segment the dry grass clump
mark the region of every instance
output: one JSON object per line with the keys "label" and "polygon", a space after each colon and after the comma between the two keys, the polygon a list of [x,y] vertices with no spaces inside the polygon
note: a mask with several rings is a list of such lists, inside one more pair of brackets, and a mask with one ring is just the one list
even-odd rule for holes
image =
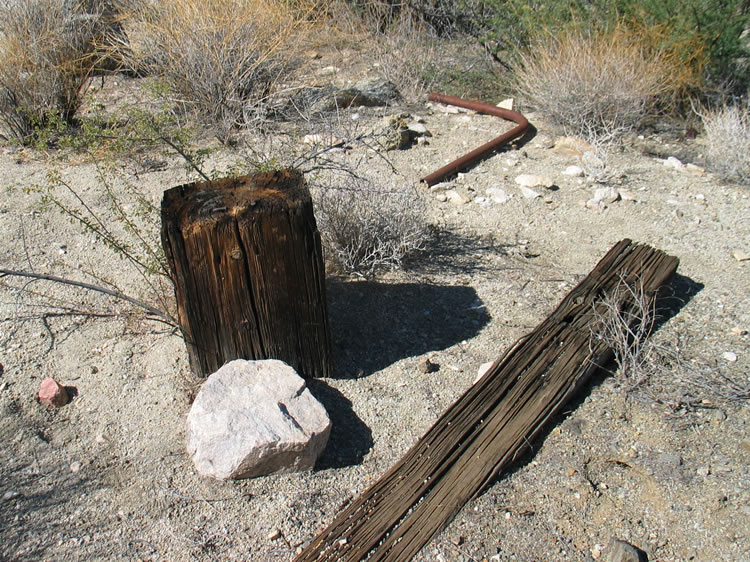
{"label": "dry grass clump", "polygon": [[70,123],[82,104],[91,72],[103,55],[99,47],[111,21],[105,16],[105,3],[95,0],[82,1],[64,0],[19,0],[0,3],[0,123],[5,137],[28,143],[37,128],[49,126],[51,122]]}
{"label": "dry grass clump", "polygon": [[535,41],[530,49],[521,56],[522,64],[517,73],[517,86],[520,94],[563,128],[566,133],[595,139],[599,142],[616,139],[639,125],[670,87],[671,61],[664,53],[654,52],[642,37],[622,28],[609,33],[586,34],[578,31],[561,32],[557,35],[546,34]]}
{"label": "dry grass clump", "polygon": [[169,87],[172,98],[191,107],[217,128],[220,138],[225,138],[231,130],[248,124],[261,104],[267,99],[274,86],[290,69],[295,56],[296,45],[310,21],[315,2],[301,0],[143,0],[132,5],[127,16],[134,66],[140,71],[162,78]]}
{"label": "dry grass clump", "polygon": [[706,136],[707,150],[706,157],[710,166],[725,179],[742,183],[750,184],[750,107],[735,105],[706,111],[701,114]]}
{"label": "dry grass clump", "polygon": [[339,270],[370,277],[379,269],[400,267],[406,258],[423,249],[429,238],[429,226],[427,222],[426,204],[415,189],[404,186],[390,186],[364,178],[350,175],[338,183],[316,187],[313,192],[316,214],[327,256]]}

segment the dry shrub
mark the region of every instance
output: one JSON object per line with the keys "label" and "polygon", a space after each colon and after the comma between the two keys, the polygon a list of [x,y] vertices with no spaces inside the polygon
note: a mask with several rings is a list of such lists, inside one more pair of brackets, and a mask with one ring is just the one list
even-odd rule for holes
{"label": "dry shrub", "polygon": [[111,21],[105,16],[105,4],[96,0],[83,1],[67,0],[19,0],[3,2],[0,6],[0,120],[6,137],[25,142],[30,140],[36,128],[45,127],[52,122],[70,123],[81,106],[91,72],[103,55],[99,47]]}
{"label": "dry shrub", "polygon": [[163,78],[175,99],[190,106],[217,128],[220,138],[225,138],[233,128],[248,125],[253,113],[268,97],[277,81],[289,71],[296,51],[295,43],[300,40],[311,19],[314,3],[301,0],[143,0],[132,5],[126,19],[130,32],[134,67],[141,71]]}
{"label": "dry shrub", "polygon": [[371,276],[379,269],[400,267],[404,259],[423,249],[429,237],[426,204],[414,188],[403,186],[387,186],[377,181],[346,174],[337,182],[313,188],[313,195],[317,219],[327,256],[339,270],[364,276]]}
{"label": "dry shrub", "polygon": [[646,294],[640,281],[632,285],[621,279],[616,288],[605,296],[592,310],[595,320],[592,330],[592,336],[606,344],[613,352],[619,375],[624,379],[627,390],[632,390],[642,385],[647,381],[652,370],[656,348],[649,338],[653,330],[656,319],[655,298]]}
{"label": "dry shrub", "polygon": [[577,31],[562,32],[555,36],[543,34],[522,57],[522,65],[516,75],[518,92],[549,118],[562,127],[566,133],[595,139],[599,142],[614,140],[638,126],[660,99],[669,91],[670,59],[650,48],[643,36],[618,27],[614,32],[603,34],[587,34]]}
{"label": "dry shrub", "polygon": [[706,157],[710,166],[723,178],[732,181],[750,184],[750,109],[747,105],[743,106],[736,105],[723,107],[713,110],[702,111],[701,115],[705,131],[707,147]]}
{"label": "dry shrub", "polygon": [[422,101],[438,77],[437,63],[438,53],[436,41],[428,32],[423,24],[407,18],[402,18],[386,33],[377,34],[372,37],[373,50],[382,76],[387,80],[395,84],[400,93],[409,101]]}

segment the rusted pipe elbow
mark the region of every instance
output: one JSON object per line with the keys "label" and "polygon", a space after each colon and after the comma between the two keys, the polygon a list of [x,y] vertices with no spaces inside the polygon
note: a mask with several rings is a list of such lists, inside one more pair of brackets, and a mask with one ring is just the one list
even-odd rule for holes
{"label": "rusted pipe elbow", "polygon": [[517,123],[516,127],[487,143],[475,149],[425,177],[420,180],[431,186],[472,164],[503,145],[524,135],[529,127],[529,122],[520,112],[498,108],[493,105],[483,103],[435,93],[430,93],[428,100],[436,102],[461,107],[485,114],[494,115]]}

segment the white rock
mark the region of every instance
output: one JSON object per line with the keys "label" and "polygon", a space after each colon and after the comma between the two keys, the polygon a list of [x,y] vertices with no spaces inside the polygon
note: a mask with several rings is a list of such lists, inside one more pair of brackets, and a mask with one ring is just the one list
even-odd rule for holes
{"label": "white rock", "polygon": [[508,98],[503,100],[497,104],[497,107],[502,109],[511,110],[513,109],[514,99],[512,98]]}
{"label": "white rock", "polygon": [[408,130],[420,136],[432,136],[431,134],[425,125],[419,122],[412,122],[408,124]]}
{"label": "white rock", "polygon": [[186,438],[188,452],[200,474],[220,479],[248,478],[275,473],[310,470],[327,443],[332,425],[324,408],[307,389],[304,380],[286,363],[276,360],[250,361],[236,360],[228,363],[210,376],[203,385],[188,414]]}
{"label": "white rock", "polygon": [[438,192],[435,197],[439,202],[446,202],[448,198],[446,194],[442,192]]}
{"label": "white rock", "polygon": [[540,193],[528,187],[522,186],[519,187],[519,188],[524,197],[530,199],[541,197]]}
{"label": "white rock", "polygon": [[445,192],[447,200],[457,205],[463,205],[469,202],[469,199],[468,199],[459,193],[455,190],[449,190]]}
{"label": "white rock", "polygon": [[705,174],[705,169],[692,163],[688,163],[685,167],[685,169],[693,175],[698,176],[704,176]]}
{"label": "white rock", "polygon": [[562,173],[565,175],[573,177],[584,177],[584,170],[579,166],[575,165],[571,165],[566,168]]}
{"label": "white rock", "polygon": [[662,162],[665,166],[673,168],[677,170],[683,170],[685,167],[683,163],[676,157],[671,156]]}
{"label": "white rock", "polygon": [[621,189],[622,190],[618,190],[620,195],[620,198],[624,201],[633,201],[633,202],[637,201],[637,197],[636,197],[635,193],[629,190]]}
{"label": "white rock", "polygon": [[737,250],[732,253],[732,255],[738,262],[742,262],[750,260],[750,255],[749,255],[745,252],[741,250]]}
{"label": "white rock", "polygon": [[480,365],[477,371],[477,376],[472,384],[476,384],[487,372],[492,366],[495,363],[491,361]]}
{"label": "white rock", "polygon": [[544,186],[542,187],[550,188],[554,185],[554,181],[547,176],[528,174],[523,174],[516,177],[515,182],[521,186],[530,188]]}
{"label": "white rock", "polygon": [[513,196],[500,188],[492,187],[487,189],[485,192],[489,198],[490,197],[493,202],[501,204],[508,202]]}
{"label": "white rock", "polygon": [[723,359],[724,359],[729,362],[735,362],[739,359],[736,353],[730,351],[728,352],[724,352],[722,355]]}
{"label": "white rock", "polygon": [[593,199],[604,202],[606,204],[610,204],[615,202],[620,199],[620,194],[617,189],[611,186],[604,186],[596,190]]}

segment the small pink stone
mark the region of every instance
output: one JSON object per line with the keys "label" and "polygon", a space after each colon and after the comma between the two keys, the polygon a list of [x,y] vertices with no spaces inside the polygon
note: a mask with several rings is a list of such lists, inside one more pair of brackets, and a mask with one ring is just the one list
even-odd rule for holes
{"label": "small pink stone", "polygon": [[69,396],[65,388],[52,378],[47,376],[42,382],[38,394],[38,400],[43,405],[57,407],[63,406],[69,402]]}

